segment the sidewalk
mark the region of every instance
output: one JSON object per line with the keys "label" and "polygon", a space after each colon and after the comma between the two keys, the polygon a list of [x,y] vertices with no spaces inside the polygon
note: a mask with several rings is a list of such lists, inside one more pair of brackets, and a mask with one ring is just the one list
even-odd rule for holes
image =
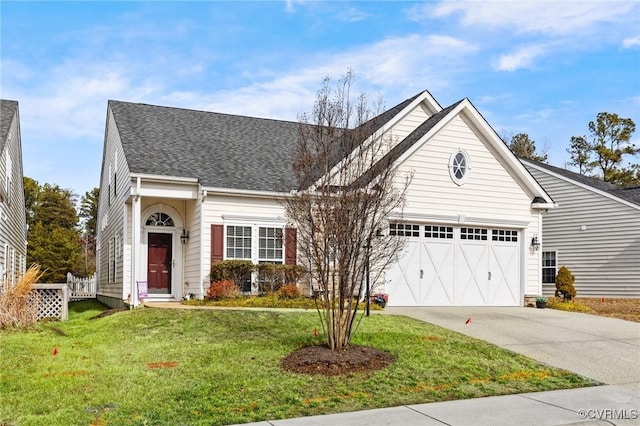
{"label": "sidewalk", "polygon": [[357,426],[411,426],[415,425],[486,426],[542,426],[581,425],[598,426],[602,425],[631,426],[640,424],[640,394],[628,388],[610,385],[585,388],[521,394],[413,405],[327,415],[278,420],[274,420],[245,424],[253,426],[317,426],[334,425]]}

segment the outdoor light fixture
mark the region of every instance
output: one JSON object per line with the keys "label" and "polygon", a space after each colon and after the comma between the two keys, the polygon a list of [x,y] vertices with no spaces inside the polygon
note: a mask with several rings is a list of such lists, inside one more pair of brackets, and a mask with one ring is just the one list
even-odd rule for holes
{"label": "outdoor light fixture", "polygon": [[531,240],[531,247],[536,251],[539,249],[540,245],[537,234],[534,234],[534,235]]}
{"label": "outdoor light fixture", "polygon": [[189,239],[189,231],[188,231],[184,229],[183,228],[182,233],[180,236],[181,243],[184,245],[186,245]]}
{"label": "outdoor light fixture", "polygon": [[[366,284],[366,305],[366,317],[370,316],[370,305],[371,293],[370,278],[370,256],[371,242],[369,238],[367,238],[365,247],[365,252]],[[378,238],[384,237],[384,235],[379,227],[374,236]]]}

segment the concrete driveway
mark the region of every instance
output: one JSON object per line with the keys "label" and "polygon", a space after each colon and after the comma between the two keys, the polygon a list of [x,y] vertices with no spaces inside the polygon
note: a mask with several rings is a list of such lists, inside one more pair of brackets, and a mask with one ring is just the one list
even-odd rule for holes
{"label": "concrete driveway", "polygon": [[547,309],[542,309],[515,307],[387,307],[384,312],[388,314],[403,315],[454,330],[469,336],[484,340],[552,366],[568,370],[604,383],[624,386],[640,392],[640,323],[586,314]]}

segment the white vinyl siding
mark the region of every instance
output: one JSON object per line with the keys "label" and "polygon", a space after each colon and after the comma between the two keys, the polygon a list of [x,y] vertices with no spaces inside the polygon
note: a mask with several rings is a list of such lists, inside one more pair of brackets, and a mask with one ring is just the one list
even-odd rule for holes
{"label": "white vinyl siding", "polygon": [[[640,297],[640,206],[636,208],[612,198],[555,176],[531,166],[527,162],[527,167],[559,206],[543,215],[543,235],[542,246],[544,251],[557,251],[562,254],[557,266],[567,266],[575,276],[575,285],[578,297]],[[553,294],[556,285],[544,284],[543,289],[544,294]]]}
{"label": "white vinyl siding", "polygon": [[[517,244],[521,245],[520,253],[522,265],[523,294],[540,294],[540,253],[530,249],[527,243],[535,233],[539,233],[540,217],[538,211],[530,208],[535,194],[527,192],[514,171],[510,171],[498,157],[490,143],[478,136],[478,132],[460,115],[453,118],[438,132],[420,146],[398,166],[397,185],[402,186],[407,175],[411,175],[411,181],[406,194],[406,203],[402,215],[407,218],[418,217],[422,220],[435,220],[472,228],[493,227],[523,232]],[[463,150],[469,161],[468,179],[462,185],[458,185],[452,180],[449,167],[452,154]]]}
{"label": "white vinyl siding", "polygon": [[[131,229],[131,219],[130,204],[125,204],[124,200],[116,195],[130,192],[130,174],[126,161],[122,161],[124,154],[117,128],[112,115],[108,110],[107,123],[107,131],[105,137],[105,148],[102,169],[99,196],[97,231],[97,245],[102,249],[97,264],[98,295],[119,300],[125,299],[129,296],[130,288],[131,266],[124,262],[125,254],[130,259],[131,250],[130,243],[130,237],[127,232]],[[116,253],[116,240],[120,246]],[[113,179],[117,173],[118,180]]]}
{"label": "white vinyl siding", "polygon": [[2,191],[6,197],[6,201],[0,201],[0,261],[3,271],[12,282],[16,282],[18,276],[24,272],[26,263],[20,259],[26,259],[27,249],[27,237],[26,218],[23,181],[23,173],[19,110],[17,104],[14,114],[10,108],[4,109],[12,101],[3,101],[2,114],[12,113],[13,117],[8,129],[7,138],[4,142],[4,147],[0,154],[0,183]]}

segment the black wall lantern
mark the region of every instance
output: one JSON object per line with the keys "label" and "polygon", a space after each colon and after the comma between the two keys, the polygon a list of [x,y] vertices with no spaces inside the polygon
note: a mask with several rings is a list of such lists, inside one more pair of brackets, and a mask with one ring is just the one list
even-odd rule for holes
{"label": "black wall lantern", "polygon": [[531,246],[535,251],[539,250],[540,244],[537,234],[534,234],[534,235],[531,240]]}
{"label": "black wall lantern", "polygon": [[180,236],[181,243],[184,245],[186,245],[189,240],[189,231],[188,231],[184,229],[183,228],[182,233]]}

